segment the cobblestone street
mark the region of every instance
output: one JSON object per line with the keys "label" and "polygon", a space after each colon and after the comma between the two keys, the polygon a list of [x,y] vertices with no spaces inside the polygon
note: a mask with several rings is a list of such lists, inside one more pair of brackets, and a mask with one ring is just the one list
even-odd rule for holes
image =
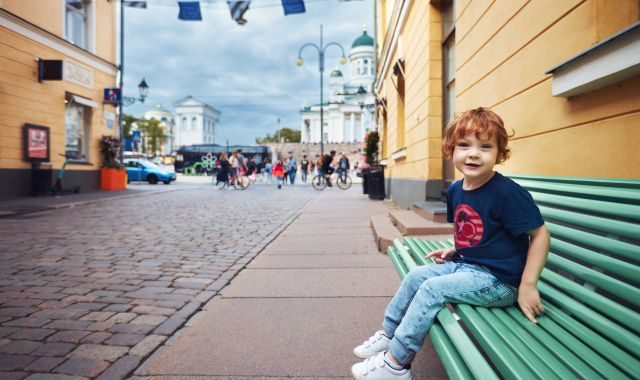
{"label": "cobblestone street", "polygon": [[140,363],[184,325],[288,224],[316,194],[309,186],[286,187],[278,192],[274,186],[254,185],[246,191],[215,191],[208,185],[186,186],[174,191],[146,195],[0,219],[0,379],[121,378],[132,372]]}

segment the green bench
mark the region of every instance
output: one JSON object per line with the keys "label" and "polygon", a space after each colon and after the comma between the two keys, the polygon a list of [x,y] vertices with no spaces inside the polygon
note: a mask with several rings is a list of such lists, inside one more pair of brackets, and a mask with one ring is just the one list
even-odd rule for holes
{"label": "green bench", "polygon": [[[455,379],[613,379],[640,379],[640,181],[573,177],[551,177],[512,175],[510,177],[530,192],[541,211],[552,237],[548,259],[538,285],[546,312],[538,317],[538,325],[531,323],[515,306],[504,308],[485,308],[461,304],[447,305],[437,316],[437,321],[430,330],[429,336],[450,378]],[[429,241],[405,236],[403,241],[396,239],[387,251],[401,279],[415,266],[427,264],[424,254],[439,248],[451,246],[454,241]]]}

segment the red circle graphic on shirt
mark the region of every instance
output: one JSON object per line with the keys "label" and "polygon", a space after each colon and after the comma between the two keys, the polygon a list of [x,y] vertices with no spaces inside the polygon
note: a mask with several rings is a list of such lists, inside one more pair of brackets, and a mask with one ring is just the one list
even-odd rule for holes
{"label": "red circle graphic on shirt", "polygon": [[463,248],[471,247],[477,245],[482,238],[484,229],[482,220],[476,211],[470,206],[465,204],[461,204],[455,209],[454,226],[454,238],[456,247]]}

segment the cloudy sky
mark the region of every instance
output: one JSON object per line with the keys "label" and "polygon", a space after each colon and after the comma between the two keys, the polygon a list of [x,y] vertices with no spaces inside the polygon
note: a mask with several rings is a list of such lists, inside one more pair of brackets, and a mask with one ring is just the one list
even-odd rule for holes
{"label": "cloudy sky", "polygon": [[[255,138],[275,132],[280,118],[280,127],[300,128],[298,112],[302,104],[319,104],[318,52],[312,48],[306,48],[302,55],[306,63],[301,67],[295,64],[299,48],[308,41],[319,46],[320,24],[324,25],[324,43],[337,42],[343,46],[347,56],[352,43],[367,25],[369,35],[373,34],[373,0],[340,1],[336,0],[305,0],[306,13],[284,16],[280,0],[253,0],[244,17],[248,22],[241,26],[231,19],[226,0],[210,0],[201,2],[203,21],[182,21],[177,18],[179,10],[175,0],[148,0],[148,9],[125,8],[125,96],[137,96],[137,86],[143,76],[150,87],[148,102],[127,107],[124,112],[139,117],[159,103],[171,111],[175,102],[189,95],[214,107],[222,112],[216,140],[223,145],[228,138],[230,144],[255,144]],[[325,102],[327,91],[326,82],[331,71],[337,67],[347,68],[338,64],[341,51],[331,46],[326,53],[325,84]]]}

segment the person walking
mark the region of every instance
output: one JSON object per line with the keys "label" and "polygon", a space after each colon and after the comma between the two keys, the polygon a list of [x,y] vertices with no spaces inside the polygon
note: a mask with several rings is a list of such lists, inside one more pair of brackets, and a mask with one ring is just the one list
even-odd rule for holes
{"label": "person walking", "polygon": [[273,164],[267,159],[265,159],[264,170],[264,176],[263,178],[264,182],[268,182],[269,183],[273,182],[272,172],[273,166]]}
{"label": "person walking", "polygon": [[277,161],[273,169],[273,176],[276,177],[276,178],[278,189],[281,189],[282,187],[283,180],[285,176],[284,173],[283,164],[281,160],[277,160]]}
{"label": "person walking", "polygon": [[229,169],[230,165],[227,156],[225,152],[222,152],[219,157],[218,162],[220,166],[219,167],[216,177],[216,184],[215,186],[218,190],[228,186],[229,182]]}
{"label": "person walking", "polygon": [[288,162],[288,170],[289,180],[292,186],[293,184],[294,186],[296,177],[297,171],[297,160],[292,156],[290,156]]}
{"label": "person walking", "polygon": [[308,174],[310,161],[308,160],[306,155],[303,155],[303,158],[300,163],[301,175],[301,179],[303,183],[306,183]]}

